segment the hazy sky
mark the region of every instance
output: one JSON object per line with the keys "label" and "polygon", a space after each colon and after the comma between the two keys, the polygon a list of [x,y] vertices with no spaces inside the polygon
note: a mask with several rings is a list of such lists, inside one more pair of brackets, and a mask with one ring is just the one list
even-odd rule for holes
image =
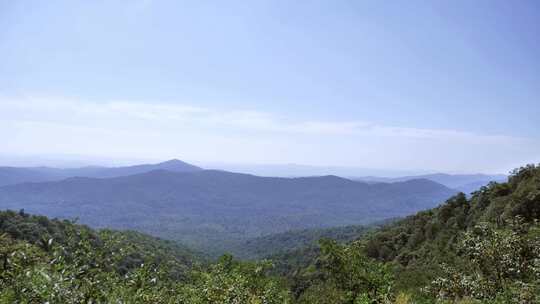
{"label": "hazy sky", "polygon": [[189,1],[0,1],[0,152],[11,155],[42,155],[69,154],[93,157],[161,159],[176,158],[198,162],[283,163],[475,172],[503,172],[528,162],[540,162],[540,1]]}

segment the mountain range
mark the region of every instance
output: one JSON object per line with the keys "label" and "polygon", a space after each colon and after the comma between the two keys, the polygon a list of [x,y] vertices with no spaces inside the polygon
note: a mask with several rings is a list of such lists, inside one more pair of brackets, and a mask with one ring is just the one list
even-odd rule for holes
{"label": "mountain range", "polygon": [[[21,169],[22,174],[9,177],[9,170],[3,169],[3,183],[11,183],[0,188],[0,209],[24,209],[28,212],[63,218],[78,218],[80,222],[95,227],[103,227],[137,230],[168,239],[177,240],[207,252],[221,253],[230,250],[250,238],[297,229],[318,228],[369,223],[388,218],[405,216],[437,205],[455,193],[455,190],[426,179],[414,179],[401,182],[371,184],[329,175],[325,176],[292,178],[265,177],[214,170],[206,170],[174,160],[160,164],[115,168],[55,169],[47,168]],[[14,183],[24,178],[34,178],[28,182]]]}
{"label": "mountain range", "polygon": [[[501,174],[450,174],[440,173],[416,175],[406,175],[395,177],[389,177],[385,174],[396,174],[396,172],[387,170],[371,170],[378,175],[356,176],[350,174],[361,169],[355,168],[333,167],[318,167],[297,165],[293,164],[285,165],[226,165],[222,163],[212,165],[222,171],[240,172],[259,176],[276,177],[291,177],[337,175],[346,177],[353,180],[371,183],[386,183],[401,182],[416,179],[425,179],[433,181],[448,187],[468,194],[491,182],[505,182],[508,176]],[[204,170],[200,167],[175,159],[160,163],[118,167],[112,167],[92,166],[76,168],[30,167],[14,167],[0,166],[0,186],[29,182],[57,181],[71,177],[86,177],[105,178],[125,176],[157,170],[166,170],[176,172],[191,172]]]}
{"label": "mountain range", "polygon": [[201,168],[176,159],[156,164],[147,164],[131,166],[117,167],[102,167],[96,166],[76,168],[30,167],[26,168],[14,167],[0,167],[0,186],[11,185],[20,183],[54,181],[57,181],[72,177],[84,177],[107,178],[132,175],[135,174],[144,173],[155,170],[166,170],[174,172],[190,172],[202,170]]}

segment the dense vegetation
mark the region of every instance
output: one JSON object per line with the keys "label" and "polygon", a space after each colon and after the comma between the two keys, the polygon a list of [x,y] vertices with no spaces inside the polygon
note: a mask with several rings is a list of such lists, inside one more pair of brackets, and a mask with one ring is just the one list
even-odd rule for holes
{"label": "dense vegetation", "polygon": [[178,277],[185,273],[195,265],[206,261],[206,257],[201,254],[175,242],[152,237],[135,231],[116,231],[107,229],[99,231],[92,230],[86,226],[78,225],[68,220],[51,220],[46,217],[30,215],[22,210],[18,212],[10,211],[0,212],[0,233],[4,238],[28,244],[47,252],[51,252],[51,245],[62,246],[70,250],[70,245],[80,241],[86,242],[94,250],[114,252],[120,250],[124,252],[123,259],[114,264],[118,272],[124,273],[146,261],[156,264],[161,264],[169,268],[171,273]]}
{"label": "dense vegetation", "polygon": [[235,253],[238,257],[248,259],[264,258],[272,261],[274,266],[272,272],[281,276],[286,276],[310,265],[320,254],[320,250],[319,241],[323,239],[333,240],[339,243],[348,243],[357,240],[379,228],[399,220],[397,218],[393,218],[373,223],[367,226],[357,225],[319,229],[313,229],[299,230],[259,237],[248,241],[243,245],[238,247]]}
{"label": "dense vegetation", "polygon": [[506,229],[519,217],[526,224],[531,224],[540,218],[540,180],[539,169],[533,166],[529,166],[516,171],[509,179],[508,183],[493,183],[478,190],[469,201],[463,194],[457,195],[438,208],[422,212],[408,218],[396,225],[384,229],[371,238],[366,245],[366,251],[369,256],[384,261],[392,261],[399,269],[403,269],[410,277],[401,276],[404,285],[409,286],[415,281],[416,286],[421,286],[434,277],[433,269],[437,274],[437,265],[441,263],[456,263],[458,251],[457,247],[462,240],[462,232],[470,230],[475,230],[478,225],[484,225],[488,223],[496,229]]}
{"label": "dense vegetation", "polygon": [[[422,212],[387,226],[349,245],[332,244],[331,248],[338,248],[339,257],[350,262],[332,267],[343,270],[351,279],[356,275],[353,270],[347,270],[357,260],[370,259],[379,263],[380,269],[372,273],[374,276],[381,269],[386,269],[394,279],[391,287],[394,295],[402,293],[402,298],[412,298],[416,301],[450,300],[471,298],[490,303],[540,303],[540,227],[538,221],[540,217],[540,167],[528,166],[514,171],[507,183],[493,183],[479,190],[468,200],[464,194],[458,194],[437,208]],[[300,299],[312,293],[316,293],[308,303],[348,303],[322,300],[318,302],[313,299],[320,298],[320,286],[329,287],[323,265],[327,255],[333,256],[337,250],[328,250],[329,244],[324,244],[322,254],[314,257],[308,266],[301,269],[287,268],[293,291]],[[279,256],[276,264],[306,265],[306,261],[298,262],[297,254]],[[341,283],[327,293],[344,294],[352,292],[351,288],[340,290],[345,283]],[[362,281],[357,278],[352,281]]]}
{"label": "dense vegetation", "polygon": [[[97,232],[70,222],[53,220],[12,212],[2,212],[0,219],[0,303],[278,303],[331,303],[340,304],[397,303],[540,303],[540,166],[527,166],[514,172],[507,183],[493,183],[479,190],[469,199],[463,194],[456,195],[441,206],[398,221],[348,243],[342,243],[332,240],[322,240],[317,250],[298,248],[275,256],[273,261],[239,262],[227,255],[212,264],[196,263],[193,253],[178,254],[174,245],[140,235],[106,230]],[[286,263],[304,250],[311,253],[302,263]],[[280,263],[290,265],[279,277],[271,265]]]}
{"label": "dense vegetation", "polygon": [[50,220],[41,216],[31,216],[21,212],[0,212],[0,303],[287,303],[288,291],[280,286],[279,281],[265,276],[269,263],[240,263],[225,255],[216,263],[209,266],[199,263],[194,253],[178,245],[133,232],[123,232],[104,230],[98,232],[68,221]]}
{"label": "dense vegetation", "polygon": [[342,242],[350,242],[357,239],[366,233],[380,226],[383,222],[381,224],[375,223],[368,226],[358,225],[354,225],[339,227],[312,229],[294,230],[281,233],[267,235],[251,239],[237,247],[233,252],[236,256],[245,259],[255,259],[268,258],[276,255],[289,253],[289,252],[301,249],[317,247],[319,239],[330,239]]}

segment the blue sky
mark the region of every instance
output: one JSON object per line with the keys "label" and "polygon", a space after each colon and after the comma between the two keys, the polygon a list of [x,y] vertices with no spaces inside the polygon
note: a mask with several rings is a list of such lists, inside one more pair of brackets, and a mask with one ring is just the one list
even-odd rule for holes
{"label": "blue sky", "polygon": [[0,136],[4,137],[2,153],[13,155],[67,154],[122,159],[163,159],[175,157],[197,162],[288,163],[413,170],[436,170],[458,172],[505,172],[516,166],[540,160],[540,3],[533,1],[110,1],[0,1]]}

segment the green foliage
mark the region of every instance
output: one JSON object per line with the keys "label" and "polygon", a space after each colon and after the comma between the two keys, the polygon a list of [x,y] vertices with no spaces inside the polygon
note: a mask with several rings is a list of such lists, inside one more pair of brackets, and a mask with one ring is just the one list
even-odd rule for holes
{"label": "green foliage", "polygon": [[311,229],[294,230],[281,233],[267,235],[251,239],[239,246],[234,251],[235,255],[247,259],[273,258],[271,257],[284,254],[289,252],[308,247],[317,247],[318,241],[323,238],[328,239],[332,239],[341,242],[351,242],[382,225],[382,224],[373,224],[368,226],[354,225],[338,227]]}
{"label": "green foliage", "polygon": [[444,276],[440,277],[433,281],[429,290],[436,296],[443,299],[470,298],[481,300],[498,300],[507,303],[540,303],[540,273],[538,268],[540,261],[540,238],[537,233],[540,227],[537,223],[532,224],[526,223],[518,217],[504,229],[498,229],[491,224],[480,224],[465,233],[459,247],[460,252],[468,262],[464,270],[459,271],[449,265],[444,267]]}
{"label": "green foliage", "polygon": [[[192,261],[192,256],[186,256],[182,247],[137,233],[105,230],[97,232],[86,227],[67,222],[29,216],[23,213],[2,212],[3,226],[8,232],[0,233],[0,303],[246,303],[261,304],[288,303],[288,292],[279,281],[267,275],[270,263],[242,263],[233,261],[231,257],[225,257],[218,263],[206,269]],[[22,233],[13,227],[33,227]],[[58,241],[50,236],[58,237]]]}
{"label": "green foliage", "polygon": [[254,263],[241,263],[233,260],[231,256],[226,255],[221,258],[217,264],[211,266],[209,270],[205,272],[194,273],[191,284],[185,285],[183,289],[188,295],[189,303],[221,303],[272,304],[289,303],[290,299],[288,291],[280,285],[279,281],[268,276],[266,274],[271,266],[268,262]]}
{"label": "green foliage", "polygon": [[349,245],[339,245],[335,241],[327,240],[321,240],[321,249],[322,253],[319,260],[322,269],[327,277],[327,281],[334,284],[346,293],[346,299],[344,303],[388,303],[390,299],[392,290],[393,279],[389,266],[376,261],[365,256],[362,246],[359,242],[354,242]]}
{"label": "green foliage", "polygon": [[363,245],[359,242],[354,242],[348,245],[340,244],[333,240],[325,239],[320,242],[320,253],[315,263],[294,275],[291,281],[291,286],[293,294],[299,303],[341,304],[370,303],[389,303],[392,297],[393,277],[389,266],[367,257],[364,253]]}
{"label": "green foliage", "polygon": [[366,246],[366,252],[370,257],[394,264],[396,272],[396,288],[404,290],[411,289],[416,290],[426,285],[437,277],[443,270],[440,265],[444,264],[453,265],[458,269],[466,268],[467,258],[459,256],[458,251],[461,235],[468,230],[483,222],[491,223],[503,228],[517,216],[529,223],[540,218],[540,167],[530,165],[514,171],[510,177],[508,183],[493,183],[476,191],[469,200],[462,194],[458,194],[437,208],[421,212],[382,229],[368,238]]}
{"label": "green foliage", "polygon": [[80,237],[84,237],[88,243],[89,249],[106,249],[113,252],[120,250],[124,251],[123,259],[114,265],[120,273],[125,273],[130,269],[135,268],[145,261],[150,261],[155,264],[165,264],[174,276],[181,277],[194,263],[205,260],[201,255],[177,243],[156,238],[132,231],[121,231],[107,230],[95,231],[85,226],[76,225],[72,222],[64,220],[49,219],[43,216],[28,215],[22,210],[18,212],[10,211],[0,212],[0,231],[14,239],[23,240],[40,248],[47,252],[51,252],[50,241],[54,240],[54,244],[69,247],[74,245]]}

